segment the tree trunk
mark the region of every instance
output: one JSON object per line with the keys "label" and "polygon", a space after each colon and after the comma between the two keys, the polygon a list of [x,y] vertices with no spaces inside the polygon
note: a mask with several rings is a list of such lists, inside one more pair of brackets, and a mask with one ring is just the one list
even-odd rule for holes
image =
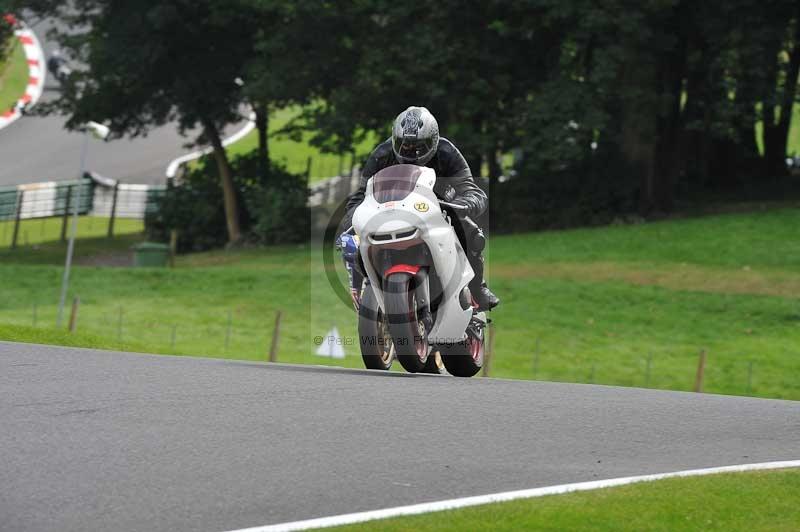
{"label": "tree trunk", "polygon": [[228,243],[233,244],[237,242],[241,239],[240,219],[238,201],[232,175],[232,170],[230,166],[224,146],[223,147],[219,131],[215,124],[209,120],[203,120],[203,124],[206,135],[212,144],[214,156],[217,164],[223,195],[225,213],[228,236]]}
{"label": "tree trunk", "polygon": [[[767,66],[767,89],[763,102],[762,116],[763,128],[764,159],[765,169],[768,177],[774,177],[783,175],[787,172],[784,161],[786,154],[786,147],[795,91],[797,80],[797,68],[800,57],[798,53],[797,34],[799,30],[795,30],[795,41],[785,73],[784,91],[782,95],[777,95],[780,75],[780,71],[777,58],[782,49],[784,43],[776,40],[772,45],[767,47],[765,58]],[[778,106],[781,106],[781,117],[777,118]],[[786,105],[788,109],[784,110]]]}
{"label": "tree trunk", "polygon": [[800,14],[799,12],[795,21],[794,44],[790,53],[790,60],[786,70],[786,76],[784,86],[784,92],[781,104],[781,116],[775,132],[776,138],[775,140],[776,148],[781,154],[781,167],[785,170],[782,162],[786,155],[788,150],[788,138],[793,112],[798,76],[800,73]]}
{"label": "tree trunk", "polygon": [[268,178],[269,160],[268,132],[269,118],[268,106],[264,104],[259,104],[254,107],[256,119],[255,123],[258,134],[258,170],[261,183],[266,183]]}
{"label": "tree trunk", "polygon": [[[683,169],[680,164],[683,160],[681,143],[683,126],[681,110],[682,87],[687,67],[687,53],[688,37],[684,31],[680,31],[678,43],[675,49],[662,55],[659,61],[657,88],[663,107],[658,109],[658,115],[656,121],[656,138],[654,172],[654,206],[659,210],[667,212],[673,209],[675,183]],[[685,8],[686,4],[681,4],[675,15],[675,19],[672,25],[677,28],[687,16]]]}

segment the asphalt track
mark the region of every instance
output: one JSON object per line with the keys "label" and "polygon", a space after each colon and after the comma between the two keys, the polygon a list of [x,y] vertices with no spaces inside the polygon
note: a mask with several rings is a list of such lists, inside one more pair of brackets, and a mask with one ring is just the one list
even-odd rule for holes
{"label": "asphalt track", "polygon": [[[0,186],[48,181],[59,181],[77,179],[80,169],[80,153],[83,141],[83,134],[64,130],[65,117],[56,115],[44,117],[28,115],[0,131]],[[172,160],[192,150],[185,147],[192,139],[192,135],[185,137],[180,135],[175,124],[169,124],[150,130],[147,136],[134,139],[120,139],[107,142],[91,139],[86,168],[103,176],[130,183],[164,184],[166,167]],[[55,48],[55,44],[47,40],[46,33],[50,26],[45,20],[32,27],[42,44],[47,58]],[[58,82],[48,73],[44,92],[40,104],[56,98],[59,90]],[[225,129],[225,135],[230,134],[243,126],[239,125]]]}
{"label": "asphalt track", "polygon": [[0,342],[0,531],[81,530],[226,530],[487,493],[575,482],[736,464],[800,458],[800,402],[794,402],[584,385],[425,376],[218,360],[129,354]]}

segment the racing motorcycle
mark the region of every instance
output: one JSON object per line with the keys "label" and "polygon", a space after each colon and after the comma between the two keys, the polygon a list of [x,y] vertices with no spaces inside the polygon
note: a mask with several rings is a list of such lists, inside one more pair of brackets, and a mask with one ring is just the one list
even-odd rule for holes
{"label": "racing motorcycle", "polygon": [[481,371],[484,361],[486,314],[478,311],[468,285],[474,274],[452,224],[466,208],[437,199],[434,190],[436,176],[433,169],[414,165],[400,164],[381,170],[368,181],[364,200],[353,214],[353,228],[358,246],[354,267],[364,280],[360,294],[354,295],[359,313],[359,333],[362,358],[367,368],[389,370],[395,357],[407,372],[440,373],[442,363],[450,375],[470,377]]}

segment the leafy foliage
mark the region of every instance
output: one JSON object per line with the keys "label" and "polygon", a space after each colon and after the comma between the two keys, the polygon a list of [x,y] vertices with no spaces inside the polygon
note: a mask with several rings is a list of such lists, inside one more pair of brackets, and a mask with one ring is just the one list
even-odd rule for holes
{"label": "leafy foliage", "polygon": [[[242,205],[239,222],[248,242],[266,244],[301,242],[308,239],[307,185],[304,178],[290,174],[279,166],[271,166],[268,179],[265,183],[257,178],[257,158],[255,154],[236,157],[231,163],[233,178],[237,195]],[[160,208],[145,220],[148,237],[157,241],[168,241],[171,229],[179,231],[179,251],[200,251],[223,246],[227,241],[223,198],[217,167],[212,158],[204,157],[196,168],[188,172],[180,186],[170,187],[162,200]]]}
{"label": "leafy foliage", "polygon": [[[490,196],[496,199],[490,217],[498,226],[517,229],[606,220],[630,211],[652,216],[672,209],[681,196],[786,178],[785,155],[800,68],[800,5],[794,0],[732,0],[723,4],[685,0],[608,1],[564,0],[397,2],[386,0],[360,0],[344,3],[325,0],[236,0],[222,4],[211,0],[145,1],[130,4],[100,0],[77,0],[69,5],[55,0],[36,0],[27,6],[39,14],[59,17],[66,29],[57,36],[87,68],[77,69],[72,83],[54,106],[69,113],[72,128],[89,119],[108,121],[117,134],[143,135],[151,126],[175,119],[185,131],[200,124],[202,137],[214,145],[225,201],[228,241],[237,241],[239,213],[227,157],[219,142],[219,128],[240,118],[243,104],[255,109],[259,141],[256,175],[264,183],[269,173],[269,111],[289,105],[303,105],[306,112],[283,130],[299,138],[301,129],[312,129],[316,146],[343,153],[370,134],[386,135],[392,118],[409,105],[425,105],[438,117],[443,135],[457,143],[475,172],[488,175]],[[278,198],[267,194],[260,199],[274,205]],[[513,179],[507,159],[514,152]]]}

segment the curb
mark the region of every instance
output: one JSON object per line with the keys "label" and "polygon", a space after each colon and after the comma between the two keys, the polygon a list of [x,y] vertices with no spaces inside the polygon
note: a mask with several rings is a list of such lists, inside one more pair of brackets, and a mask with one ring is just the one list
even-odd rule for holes
{"label": "curb", "polygon": [[23,116],[24,112],[34,106],[40,98],[43,92],[46,75],[45,58],[44,52],[38,39],[33,31],[23,22],[19,21],[12,15],[5,15],[3,18],[5,22],[16,28],[14,34],[23,46],[28,66],[29,78],[25,93],[16,103],[12,109],[4,111],[0,116],[0,129],[6,127]]}

